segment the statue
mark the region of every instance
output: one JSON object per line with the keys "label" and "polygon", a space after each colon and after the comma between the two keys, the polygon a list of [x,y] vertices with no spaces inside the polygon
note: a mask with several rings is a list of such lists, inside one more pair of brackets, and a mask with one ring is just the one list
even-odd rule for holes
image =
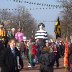
{"label": "statue", "polygon": [[42,23],[41,22],[38,26],[39,30],[37,32],[36,30],[35,39],[43,39],[47,40],[48,39],[48,35],[46,31],[44,29],[45,25]]}
{"label": "statue", "polygon": [[44,29],[45,25],[42,23],[41,22],[38,26],[39,30],[37,32],[36,30],[35,37],[36,40],[39,39],[39,43],[41,47],[41,48],[45,46],[46,39],[47,41],[48,39],[48,35],[46,31]]}

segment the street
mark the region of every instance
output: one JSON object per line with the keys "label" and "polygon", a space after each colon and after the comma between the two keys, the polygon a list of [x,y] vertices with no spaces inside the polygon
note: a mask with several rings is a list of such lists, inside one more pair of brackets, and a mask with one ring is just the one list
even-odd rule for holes
{"label": "street", "polygon": [[[27,67],[28,65],[28,61],[26,60],[24,60],[24,67],[21,72],[39,72],[39,65],[37,63],[34,69],[29,68]],[[54,66],[54,72],[64,72],[63,62],[63,58],[62,58],[58,61],[60,61],[60,65],[59,68],[56,68],[56,66]]]}

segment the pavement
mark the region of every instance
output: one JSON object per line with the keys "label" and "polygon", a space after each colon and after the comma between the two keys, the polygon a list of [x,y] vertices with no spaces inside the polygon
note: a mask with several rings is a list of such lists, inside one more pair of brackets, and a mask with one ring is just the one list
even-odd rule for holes
{"label": "pavement", "polygon": [[[39,72],[39,69],[40,65],[38,64],[36,64],[35,68],[31,69],[33,68],[28,68],[28,60],[26,58],[24,61],[24,68],[19,72]],[[56,66],[54,66],[54,72],[65,72],[63,64],[63,58],[60,58],[59,61],[60,65],[59,68],[56,68]]]}

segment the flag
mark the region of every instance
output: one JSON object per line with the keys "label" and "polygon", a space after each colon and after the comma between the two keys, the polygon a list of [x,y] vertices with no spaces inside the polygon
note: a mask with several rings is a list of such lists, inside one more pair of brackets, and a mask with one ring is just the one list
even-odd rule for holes
{"label": "flag", "polygon": [[68,41],[68,37],[66,37],[65,48],[64,59],[64,67],[67,68],[68,66],[68,57],[69,52],[69,48],[68,44],[69,46]]}
{"label": "flag", "polygon": [[61,28],[60,24],[59,17],[58,18],[55,25],[55,30],[54,31],[56,35],[56,39],[59,37],[61,37]]}

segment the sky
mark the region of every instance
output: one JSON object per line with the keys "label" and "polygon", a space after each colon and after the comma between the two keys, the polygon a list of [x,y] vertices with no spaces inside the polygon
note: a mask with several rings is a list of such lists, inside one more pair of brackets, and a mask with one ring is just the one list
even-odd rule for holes
{"label": "sky", "polygon": [[[37,22],[39,24],[41,22],[43,22],[45,25],[45,30],[51,35],[55,37],[54,31],[55,23],[57,22],[53,22],[57,20],[58,16],[61,16],[61,10],[63,9],[57,8],[58,9],[54,8],[55,9],[52,8],[50,9],[45,6],[35,5],[28,4],[23,2],[24,3],[19,3],[15,2],[12,0],[0,0],[0,9],[7,8],[12,8],[10,9],[17,8],[18,4],[19,5],[25,6],[25,8],[30,9],[30,8],[34,8],[34,10],[28,10],[32,16]],[[37,3],[50,4],[54,5],[52,4],[57,5],[59,4],[60,5],[59,1],[58,3],[57,0],[22,0],[24,1],[35,2]],[[35,9],[37,8],[48,8],[46,9]]]}

